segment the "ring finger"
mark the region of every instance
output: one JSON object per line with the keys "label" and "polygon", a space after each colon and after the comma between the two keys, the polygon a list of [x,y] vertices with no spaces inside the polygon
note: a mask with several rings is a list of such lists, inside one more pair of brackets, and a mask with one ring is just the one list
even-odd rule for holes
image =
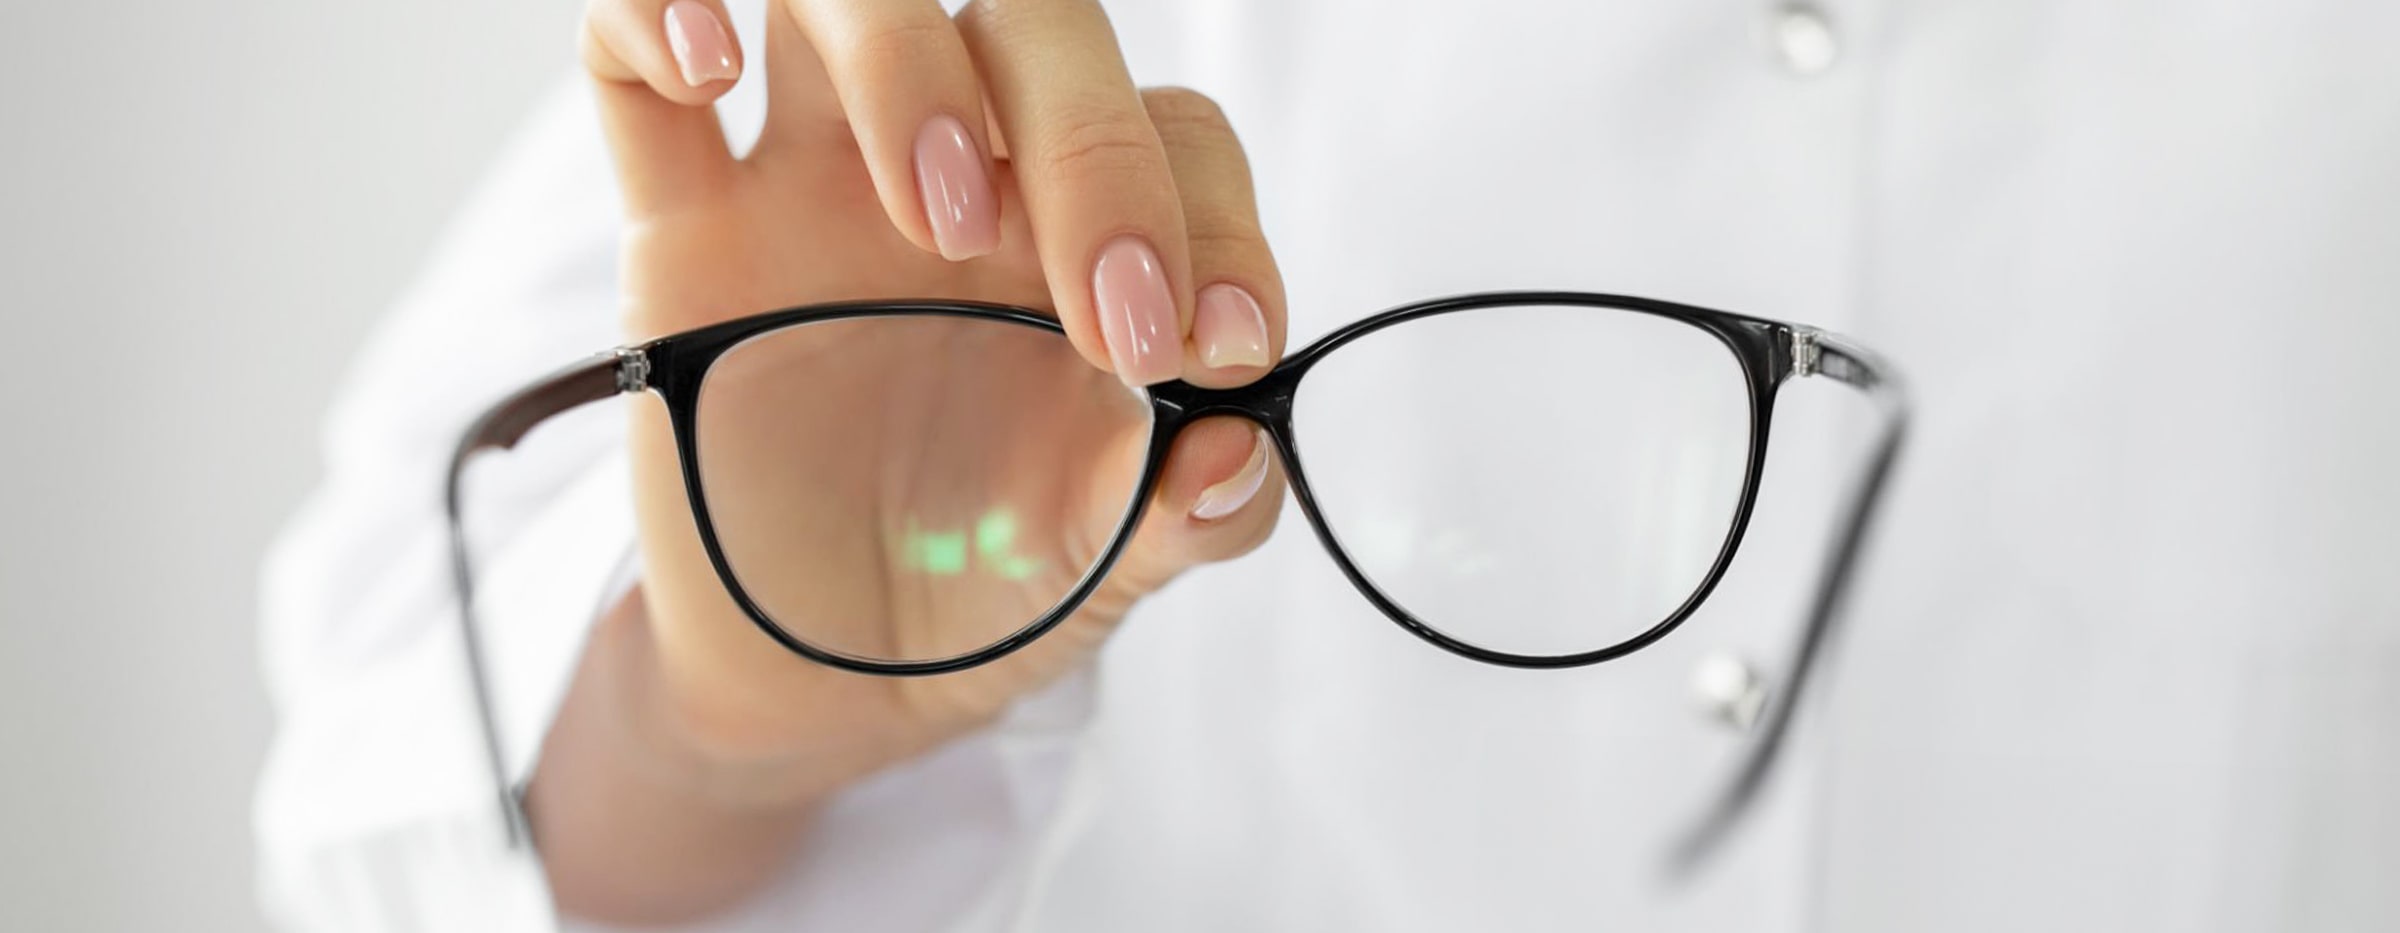
{"label": "ring finger", "polygon": [[1250,383],[1280,359],[1284,344],[1286,313],[1282,285],[1275,261],[1261,230],[1249,168],[1244,151],[1222,110],[1207,96],[1182,88],[1153,88],[1142,91],[1142,101],[1167,153],[1184,215],[1196,301],[1184,379],[1214,388]]}

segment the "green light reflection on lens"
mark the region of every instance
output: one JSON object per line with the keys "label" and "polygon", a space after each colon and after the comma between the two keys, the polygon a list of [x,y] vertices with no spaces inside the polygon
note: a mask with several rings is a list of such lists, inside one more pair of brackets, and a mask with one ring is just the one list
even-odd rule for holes
{"label": "green light reflection on lens", "polygon": [[1005,508],[997,508],[988,512],[977,524],[975,534],[978,552],[992,567],[994,573],[1005,580],[1019,581],[1027,578],[1039,568],[1039,562],[1010,552],[1017,533],[1017,523],[1013,513]]}
{"label": "green light reflection on lens", "polygon": [[[1013,513],[1003,506],[987,511],[976,523],[972,529],[973,552],[978,561],[989,573],[1004,580],[1019,581],[1029,578],[1041,568],[1043,562],[1012,552],[1019,526]],[[965,531],[926,531],[915,529],[913,521],[902,542],[903,563],[908,567],[935,576],[955,576],[967,572],[970,561],[969,533]]]}
{"label": "green light reflection on lens", "polygon": [[1013,514],[1004,508],[988,511],[976,525],[975,536],[978,552],[988,557],[997,554],[1005,554],[1016,536],[1017,526]]}
{"label": "green light reflection on lens", "polygon": [[965,571],[968,561],[967,536],[958,532],[937,533],[920,532],[913,534],[909,544],[912,565],[932,575],[941,576],[956,575]]}

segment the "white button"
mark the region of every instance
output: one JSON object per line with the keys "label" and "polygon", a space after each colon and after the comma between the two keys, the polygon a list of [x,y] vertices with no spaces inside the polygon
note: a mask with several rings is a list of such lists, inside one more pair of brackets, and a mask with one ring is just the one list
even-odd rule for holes
{"label": "white button", "polygon": [[1718,652],[1706,655],[1694,669],[1691,687],[1704,712],[1712,718],[1737,730],[1746,731],[1753,725],[1764,708],[1767,695],[1767,685],[1753,665],[1733,654]]}
{"label": "white button", "polygon": [[1830,69],[1839,57],[1838,41],[1827,14],[1815,4],[1806,2],[1789,2],[1778,5],[1772,12],[1767,26],[1769,42],[1787,70],[1796,76],[1807,77],[1821,74]]}

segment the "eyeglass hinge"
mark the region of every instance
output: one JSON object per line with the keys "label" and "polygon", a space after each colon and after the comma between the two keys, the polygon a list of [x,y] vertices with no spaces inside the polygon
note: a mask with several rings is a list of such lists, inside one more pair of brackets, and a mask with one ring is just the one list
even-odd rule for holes
{"label": "eyeglass hinge", "polygon": [[613,351],[617,361],[616,374],[616,388],[620,393],[640,391],[648,387],[651,367],[646,352],[639,348],[619,348]]}
{"label": "eyeglass hinge", "polygon": [[1791,375],[1797,377],[1813,376],[1820,372],[1820,331],[1808,328],[1793,328],[1791,339]]}

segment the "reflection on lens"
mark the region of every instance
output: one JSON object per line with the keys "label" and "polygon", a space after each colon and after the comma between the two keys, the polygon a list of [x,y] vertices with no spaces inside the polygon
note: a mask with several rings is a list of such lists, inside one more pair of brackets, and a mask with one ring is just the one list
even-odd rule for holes
{"label": "reflection on lens", "polygon": [[1737,356],[1709,331],[1671,319],[1617,309],[1567,306],[1521,306],[1460,310],[1393,325],[1337,348],[1315,365],[1298,390],[1293,425],[1299,458],[1329,532],[1375,587],[1423,623],[1486,650],[1537,656],[1580,654],[1619,644],[1668,618],[1702,583],[1731,530],[1747,468],[1751,411],[1746,380]]}
{"label": "reflection on lens", "polygon": [[967,654],[999,642],[1050,612],[1099,560],[1131,504],[1148,435],[1147,405],[1120,383],[1083,362],[1059,334],[1019,324],[955,316],[910,315],[844,319],[797,326],[750,338],[730,349],[710,367],[701,389],[696,423],[698,469],[714,535],[741,589],[774,626],[815,647],[867,661],[933,661]]}
{"label": "reflection on lens", "polygon": [[1040,558],[1016,553],[1014,549],[1017,529],[1015,513],[1005,506],[996,506],[974,522],[971,538],[967,530],[929,531],[911,527],[903,536],[900,545],[903,569],[932,576],[957,576],[976,569],[1008,581],[1028,581],[1044,564]]}

